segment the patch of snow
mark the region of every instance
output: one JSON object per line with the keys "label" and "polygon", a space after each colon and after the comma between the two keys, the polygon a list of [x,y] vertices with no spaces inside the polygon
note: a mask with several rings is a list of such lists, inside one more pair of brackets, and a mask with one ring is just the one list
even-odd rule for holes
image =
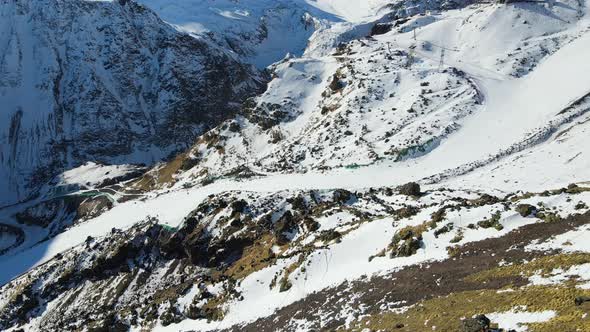
{"label": "patch of snow", "polygon": [[506,329],[513,329],[518,332],[523,332],[529,330],[526,326],[527,323],[537,323],[549,321],[556,316],[556,311],[549,310],[538,312],[528,312],[520,310],[520,308],[513,308],[512,310],[500,313],[491,313],[486,315],[493,323],[498,323],[501,328]]}
{"label": "patch of snow", "polygon": [[590,237],[590,225],[583,225],[576,229],[556,236],[553,238],[545,242],[528,245],[525,249],[530,250],[538,250],[543,251],[559,249],[565,252],[590,252],[590,243],[588,240]]}
{"label": "patch of snow", "polygon": [[[574,279],[578,282],[590,281],[590,264],[583,264],[577,265],[571,267],[566,270],[560,269],[555,269],[550,272],[548,276],[545,276],[537,274],[529,277],[529,279],[533,285],[553,285],[562,284],[569,280]],[[585,287],[584,285],[581,285],[581,289]]]}
{"label": "patch of snow", "polygon": [[58,185],[67,185],[94,186],[101,183],[105,180],[122,176],[132,171],[137,169],[137,167],[130,165],[102,165],[91,162],[89,162],[77,168],[68,170],[59,176],[59,181]]}

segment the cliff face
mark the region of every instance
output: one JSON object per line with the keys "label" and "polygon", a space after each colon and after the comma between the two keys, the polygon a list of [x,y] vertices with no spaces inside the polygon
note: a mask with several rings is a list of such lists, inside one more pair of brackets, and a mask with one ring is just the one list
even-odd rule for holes
{"label": "cliff face", "polygon": [[244,98],[258,91],[262,87],[263,78],[260,72],[236,60],[225,51],[211,43],[179,32],[164,22],[149,9],[132,1],[89,1],[67,0],[10,1],[0,2],[0,152],[0,186],[3,190],[1,203],[9,203],[27,196],[34,186],[68,167],[72,167],[89,160],[113,163],[150,163],[184,147],[207,128],[234,114]]}

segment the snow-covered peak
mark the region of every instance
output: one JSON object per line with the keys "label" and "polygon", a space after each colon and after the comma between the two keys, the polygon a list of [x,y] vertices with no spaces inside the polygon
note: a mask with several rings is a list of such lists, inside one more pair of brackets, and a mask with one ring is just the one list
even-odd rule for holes
{"label": "snow-covered peak", "polygon": [[181,0],[138,0],[142,3],[154,10],[167,22],[171,24],[181,31],[189,33],[194,36],[211,40],[219,45],[232,51],[243,60],[253,64],[260,68],[264,68],[275,62],[284,58],[286,54],[301,55],[307,46],[307,41],[319,24],[299,1],[285,0]]}
{"label": "snow-covered peak", "polygon": [[301,56],[308,46],[309,41],[315,31],[337,23],[348,23],[371,22],[388,12],[387,5],[392,2],[388,0],[371,0],[361,1],[339,0],[176,0],[138,0],[159,14],[163,19],[177,28],[194,36],[213,40],[217,44],[233,51],[246,62],[254,64],[259,68],[264,68],[282,59],[288,54],[295,56]]}

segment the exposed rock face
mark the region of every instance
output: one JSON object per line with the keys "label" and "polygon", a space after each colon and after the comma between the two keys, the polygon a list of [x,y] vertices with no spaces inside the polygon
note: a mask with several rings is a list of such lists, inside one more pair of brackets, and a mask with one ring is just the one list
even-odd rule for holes
{"label": "exposed rock face", "polygon": [[372,27],[370,35],[372,36],[385,34],[391,31],[393,27],[393,24],[389,23],[379,23]]}
{"label": "exposed rock face", "polygon": [[14,1],[0,2],[0,45],[0,102],[2,106],[0,134],[0,187],[11,190],[2,197],[5,204],[26,197],[33,185],[44,181],[57,172],[89,160],[108,162],[150,163],[187,146],[208,127],[214,126],[235,113],[244,99],[262,88],[263,76],[252,67],[242,64],[213,44],[179,32],[161,20],[149,9],[132,1],[84,1],[70,0]]}

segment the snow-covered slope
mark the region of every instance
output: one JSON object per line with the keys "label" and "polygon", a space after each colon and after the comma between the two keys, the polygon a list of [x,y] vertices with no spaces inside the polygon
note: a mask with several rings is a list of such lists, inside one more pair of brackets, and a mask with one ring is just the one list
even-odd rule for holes
{"label": "snow-covered slope", "polygon": [[336,0],[304,0],[307,4],[326,12],[337,16],[348,22],[360,23],[368,21],[388,12],[386,7],[394,1],[386,0],[369,0],[361,2],[356,2]]}
{"label": "snow-covered slope", "polygon": [[141,0],[139,1],[155,11],[160,17],[180,30],[202,38],[208,39],[222,47],[231,50],[244,61],[255,65],[259,68],[264,68],[282,59],[288,54],[300,57],[306,50],[313,34],[335,24],[369,22],[388,12],[387,6],[392,2],[388,0],[371,0],[354,3],[348,1],[330,0],[201,0]]}
{"label": "snow-covered slope", "polygon": [[[327,54],[306,53],[304,57],[285,61],[273,66],[273,79],[265,93],[247,103],[243,115],[210,131],[183,157],[197,166],[187,172],[180,172],[175,176],[179,186],[193,185],[204,179],[211,179],[247,168],[254,173],[287,172],[361,167],[375,164],[394,168],[393,173],[408,175],[407,163],[421,165],[418,177],[440,177],[439,173],[457,174],[527,147],[540,136],[547,135],[576,117],[556,115],[588,92],[588,77],[575,75],[575,71],[584,71],[588,64],[586,8],[571,0],[570,6],[548,6],[526,3],[507,6],[481,5],[397,19],[391,23],[391,32],[342,44]],[[321,36],[351,30],[342,28],[342,23],[337,23],[326,30],[319,31],[311,42],[325,43]]]}
{"label": "snow-covered slope", "polygon": [[131,1],[116,1],[49,0],[45,1],[5,1],[0,4],[0,149],[0,205],[25,198],[39,185],[59,172],[88,161],[99,161],[113,163],[152,163],[184,147],[207,128],[232,115],[242,100],[260,88],[263,78],[257,71],[233,59],[231,55],[206,41],[190,37],[173,29],[147,8]]}
{"label": "snow-covered slope", "polygon": [[[55,178],[58,187],[89,182],[89,187],[58,194],[50,184],[35,200],[0,210],[0,223],[6,226],[0,241],[1,274],[0,328],[40,330],[116,327],[122,329],[177,330],[308,331],[323,330],[479,331],[499,322],[499,327],[546,331],[590,330],[587,308],[590,254],[582,242],[590,222],[590,158],[587,147],[590,119],[590,33],[590,2],[578,0],[495,3],[453,0],[445,1],[413,0],[359,2],[350,0],[146,2],[177,28],[226,48],[219,35],[246,41],[268,17],[276,15],[294,25],[305,11],[315,18],[314,30],[294,34],[295,44],[276,44],[283,53],[300,50],[269,67],[272,78],[264,92],[246,101],[238,114],[196,138],[193,146],[170,161],[156,165],[139,178],[112,182],[105,172],[124,175],[128,169],[88,164]],[[271,37],[246,44],[248,52],[231,49],[241,61],[257,63],[266,43],[276,43]],[[38,226],[52,206],[80,217],[67,225],[56,212],[56,233]],[[62,207],[73,198],[83,200],[83,213]],[[295,10],[297,20],[288,20],[273,4]],[[31,224],[19,225],[18,220],[34,220]],[[221,29],[239,21],[234,30]],[[281,57],[263,60],[264,66]],[[111,183],[100,189],[96,183]]]}

